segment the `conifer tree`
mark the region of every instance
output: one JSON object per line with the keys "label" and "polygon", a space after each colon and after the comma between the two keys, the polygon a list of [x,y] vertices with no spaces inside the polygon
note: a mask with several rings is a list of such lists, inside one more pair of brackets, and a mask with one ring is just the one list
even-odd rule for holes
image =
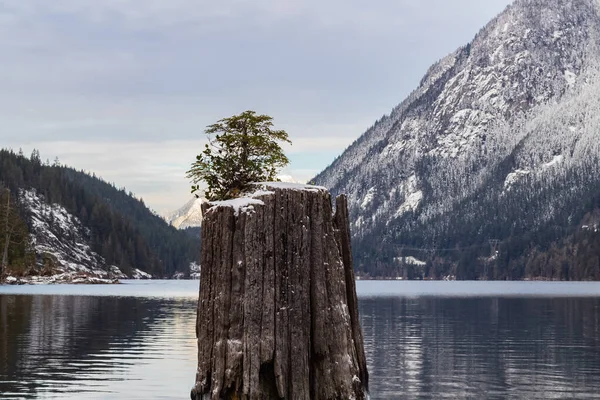
{"label": "conifer tree", "polygon": [[272,117],[265,115],[258,115],[253,111],[246,111],[240,114],[220,120],[216,123],[207,127],[205,132],[209,137],[209,142],[202,153],[198,155],[187,175],[192,182],[192,193],[196,193],[200,188],[200,183],[205,182],[207,186],[206,197],[210,200],[223,200],[237,197],[249,188],[249,183],[276,180],[276,175],[279,170],[287,165],[289,162],[278,142],[291,143],[285,130],[273,130]]}

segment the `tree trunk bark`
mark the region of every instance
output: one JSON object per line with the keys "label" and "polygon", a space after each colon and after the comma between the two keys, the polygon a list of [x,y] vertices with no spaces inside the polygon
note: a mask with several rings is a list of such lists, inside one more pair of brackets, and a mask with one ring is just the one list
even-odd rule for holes
{"label": "tree trunk bark", "polygon": [[217,203],[205,210],[202,231],[201,279],[197,318],[198,364],[196,383],[191,395],[194,400],[215,399],[365,399],[368,386],[368,376],[358,311],[351,252],[346,196],[338,197],[335,217],[332,213],[330,194],[324,189],[308,186],[295,186],[280,184],[267,184],[251,198]]}

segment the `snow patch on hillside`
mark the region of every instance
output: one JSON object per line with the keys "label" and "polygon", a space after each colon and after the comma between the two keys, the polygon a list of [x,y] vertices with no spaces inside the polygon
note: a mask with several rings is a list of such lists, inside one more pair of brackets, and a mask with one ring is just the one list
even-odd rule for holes
{"label": "snow patch on hillside", "polygon": [[375,187],[371,187],[367,192],[361,204],[361,208],[364,210],[371,204],[375,197],[376,192],[376,188]]}
{"label": "snow patch on hillside", "polygon": [[568,84],[569,85],[571,86],[575,84],[577,79],[577,75],[574,73],[568,70],[565,70],[564,73],[564,77]]}
{"label": "snow patch on hillside", "polygon": [[426,266],[427,263],[416,258],[412,256],[407,256],[409,257],[398,257],[394,260],[402,264],[412,265],[419,266]]}
{"label": "snow patch on hillside", "polygon": [[549,169],[562,163],[563,163],[564,159],[564,156],[562,155],[556,155],[558,156],[554,156],[552,160],[549,162],[542,165],[542,169],[545,170]]}
{"label": "snow patch on hillside", "polygon": [[149,274],[137,268],[133,270],[132,277],[134,279],[141,280],[152,279],[152,275]]}
{"label": "snow patch on hillside", "polygon": [[413,193],[408,196],[406,200],[401,206],[395,216],[400,216],[407,212],[417,210],[418,207],[423,199],[424,196],[422,191],[418,191]]}
{"label": "snow patch on hillside", "polygon": [[406,194],[405,200],[399,208],[396,213],[394,217],[399,217],[408,212],[413,212],[417,210],[422,201],[424,197],[424,193],[418,189],[418,185],[417,176],[413,174],[401,185],[401,191]]}
{"label": "snow patch on hillside", "polygon": [[[47,204],[44,198],[32,189],[21,191],[21,200],[30,212],[32,242],[37,253],[47,260],[41,261],[51,264],[55,264],[56,271],[65,272],[80,272],[99,277],[106,277],[108,273],[104,259],[92,250],[87,242],[90,233],[88,229],[84,227],[78,219],[70,214],[65,208],[57,204]],[[119,275],[115,268],[111,267],[111,271],[115,271]]]}
{"label": "snow patch on hillside", "polygon": [[532,172],[528,170],[526,170],[518,169],[513,172],[508,174],[505,180],[504,185],[504,189],[505,191],[509,191],[513,186],[523,178],[527,176]]}
{"label": "snow patch on hillside", "polygon": [[[35,276],[19,279],[14,283],[110,283],[117,279],[126,279],[127,277],[117,266],[107,265],[103,257],[92,250],[89,244],[90,230],[83,225],[79,219],[68,212],[65,208],[58,204],[48,204],[43,196],[33,189],[19,191],[20,200],[29,214],[31,239],[38,258],[38,263],[47,276]],[[137,270],[139,276],[151,277],[150,275],[142,271]]]}

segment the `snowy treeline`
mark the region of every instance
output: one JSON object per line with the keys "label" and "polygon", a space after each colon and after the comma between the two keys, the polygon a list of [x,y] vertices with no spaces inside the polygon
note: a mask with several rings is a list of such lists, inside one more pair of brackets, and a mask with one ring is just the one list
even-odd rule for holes
{"label": "snowy treeline", "polygon": [[428,249],[482,245],[492,238],[504,240],[513,235],[577,223],[584,213],[582,208],[600,183],[598,161],[600,157],[600,4],[593,0],[518,0],[479,32],[473,41],[431,67],[418,88],[388,116],[381,119],[315,179],[315,183],[331,188],[334,194],[346,192],[351,200],[350,210],[357,257],[365,269],[372,258],[360,252],[375,247],[378,261],[392,264],[402,244]]}

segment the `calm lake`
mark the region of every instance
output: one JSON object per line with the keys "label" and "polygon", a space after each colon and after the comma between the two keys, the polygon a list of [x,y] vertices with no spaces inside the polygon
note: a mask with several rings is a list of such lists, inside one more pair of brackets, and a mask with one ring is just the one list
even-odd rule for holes
{"label": "calm lake", "polygon": [[[600,283],[490,282],[362,282],[358,284],[361,319],[368,361],[372,399],[431,399],[454,398],[490,399],[531,399],[600,398]],[[0,286],[0,399],[188,399],[196,368],[195,320],[198,281],[126,281],[123,285],[97,286]]]}

